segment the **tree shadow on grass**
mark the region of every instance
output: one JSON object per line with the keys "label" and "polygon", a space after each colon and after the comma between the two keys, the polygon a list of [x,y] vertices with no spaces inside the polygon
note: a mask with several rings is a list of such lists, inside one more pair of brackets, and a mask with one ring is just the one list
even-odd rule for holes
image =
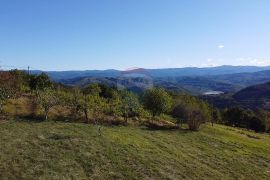
{"label": "tree shadow on grass", "polygon": [[25,115],[27,116],[17,116],[13,118],[17,121],[29,122],[40,123],[45,121],[44,118],[45,117],[39,116]]}
{"label": "tree shadow on grass", "polygon": [[139,128],[146,131],[150,131],[155,132],[155,131],[170,132],[178,132],[184,134],[193,132],[194,131],[190,131],[189,129],[180,128],[182,127],[177,128],[173,128],[169,129],[171,128],[166,128],[162,127],[156,128],[144,126],[142,126]]}

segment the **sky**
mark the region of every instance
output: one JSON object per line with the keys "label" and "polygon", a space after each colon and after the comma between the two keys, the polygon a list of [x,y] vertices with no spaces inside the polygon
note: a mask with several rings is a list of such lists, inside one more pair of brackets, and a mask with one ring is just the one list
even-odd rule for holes
{"label": "sky", "polygon": [[200,67],[207,67],[223,65],[248,65],[265,66],[270,65],[270,0],[264,0],[0,0],[0,68],[25,68],[30,65],[31,69],[50,70],[75,70],[98,69],[117,69],[122,70],[135,67],[146,68],[173,68],[193,66]]}

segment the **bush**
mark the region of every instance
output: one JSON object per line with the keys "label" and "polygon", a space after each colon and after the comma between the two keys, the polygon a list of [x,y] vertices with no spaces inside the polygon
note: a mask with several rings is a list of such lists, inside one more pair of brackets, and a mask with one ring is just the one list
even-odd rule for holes
{"label": "bush", "polygon": [[186,95],[181,95],[176,97],[175,98],[175,103],[172,112],[173,117],[177,118],[178,125],[179,123],[181,126],[184,121],[188,124],[190,130],[194,130],[196,131],[200,129],[201,124],[206,122],[212,119],[211,114],[211,110],[208,104],[196,98]]}
{"label": "bush", "polygon": [[198,131],[202,123],[206,122],[205,121],[203,112],[198,108],[189,108],[191,109],[187,110],[187,123],[190,130],[194,131]]}

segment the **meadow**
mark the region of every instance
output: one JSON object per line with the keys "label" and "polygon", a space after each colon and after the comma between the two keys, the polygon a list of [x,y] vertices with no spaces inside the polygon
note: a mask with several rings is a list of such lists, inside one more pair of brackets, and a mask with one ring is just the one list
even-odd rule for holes
{"label": "meadow", "polygon": [[0,179],[10,178],[11,179],[270,179],[270,138],[269,134],[260,134],[241,129],[219,125],[213,127],[209,124],[205,124],[199,132],[193,132],[185,129],[173,130],[150,130],[143,126],[139,127],[127,126],[101,126],[101,136],[97,136],[97,126],[90,124],[57,122],[51,121],[39,122],[22,120],[19,119],[15,120],[4,120],[0,121]]}

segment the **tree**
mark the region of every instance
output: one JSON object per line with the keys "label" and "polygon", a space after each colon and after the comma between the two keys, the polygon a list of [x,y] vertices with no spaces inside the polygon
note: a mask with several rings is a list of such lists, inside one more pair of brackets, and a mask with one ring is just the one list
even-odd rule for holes
{"label": "tree", "polygon": [[133,93],[132,92],[124,91],[122,94],[122,112],[124,116],[126,124],[127,124],[128,118],[128,117],[132,116],[136,116],[139,115],[142,110],[142,107],[137,96]]}
{"label": "tree", "polygon": [[59,104],[59,97],[56,91],[55,91],[51,89],[45,89],[41,91],[37,91],[37,101],[38,103],[42,108],[44,112],[45,118],[45,120],[48,120],[48,116],[50,109]]}
{"label": "tree", "polygon": [[69,103],[77,112],[81,112],[80,111],[84,114],[86,122],[88,123],[90,122],[89,115],[91,114],[92,116],[95,120],[95,122],[99,120],[105,108],[106,104],[106,103],[105,99],[99,96],[98,93],[89,94],[85,93],[83,93],[79,90],[77,89],[75,89],[72,96],[69,99]]}
{"label": "tree", "polygon": [[185,118],[184,114],[185,116],[185,107],[184,109],[185,105],[182,103],[177,102],[179,103],[175,105],[172,111],[172,116],[177,119],[177,123],[179,127],[179,124],[181,128],[182,126]]}
{"label": "tree", "polygon": [[32,75],[30,76],[29,85],[30,89],[35,91],[38,90],[45,90],[52,87],[53,84],[50,79],[48,75],[44,73],[39,74],[41,75]]}
{"label": "tree", "polygon": [[214,122],[219,123],[221,120],[221,115],[219,109],[213,108],[212,111],[212,121],[211,122],[213,127],[213,124]]}
{"label": "tree", "polygon": [[181,94],[179,95],[174,97],[174,106],[172,112],[173,117],[177,118],[178,122],[181,126],[184,120],[186,121],[188,125],[190,130],[199,130],[201,124],[207,121],[211,120],[211,112],[210,107],[208,104],[201,100],[197,98],[185,94]]}
{"label": "tree", "polygon": [[258,117],[251,117],[253,118],[249,119],[249,125],[248,127],[256,132],[265,132],[266,130],[266,126],[264,121]]}
{"label": "tree", "polygon": [[254,118],[254,112],[248,109],[244,109],[240,107],[234,107],[227,109],[224,114],[225,120],[226,120],[228,125],[239,127],[246,128],[248,128],[248,122],[253,116]]}
{"label": "tree", "polygon": [[91,84],[82,90],[83,94],[89,94],[96,95],[100,95],[100,94],[102,91],[101,86],[100,88],[99,84],[93,83],[95,84]]}
{"label": "tree", "polygon": [[204,116],[205,114],[197,107],[190,107],[186,112],[186,116],[188,125],[190,130],[195,131],[199,130],[200,126],[205,120],[205,116]]}
{"label": "tree", "polygon": [[144,95],[144,104],[145,108],[151,111],[153,117],[157,116],[155,115],[161,115],[159,114],[167,112],[171,109],[172,103],[172,99],[171,97],[164,89],[160,88],[152,88],[154,89],[147,90]]}
{"label": "tree", "polygon": [[1,114],[3,110],[3,106],[8,100],[9,99],[15,97],[19,94],[21,89],[19,88],[20,84],[16,75],[11,71],[5,72],[7,71],[1,71],[0,74],[0,112]]}
{"label": "tree", "polygon": [[9,93],[6,89],[2,88],[0,88],[0,114],[3,113],[3,106],[7,101],[10,97]]}

